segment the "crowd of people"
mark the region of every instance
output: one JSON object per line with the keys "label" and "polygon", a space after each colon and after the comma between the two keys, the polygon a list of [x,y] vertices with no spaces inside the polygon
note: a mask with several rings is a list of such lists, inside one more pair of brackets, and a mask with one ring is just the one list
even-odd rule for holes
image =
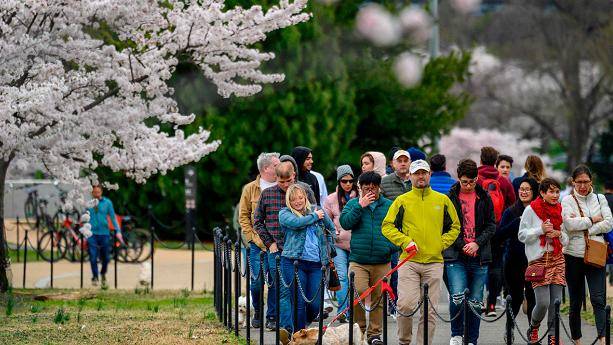
{"label": "crowd of people", "polygon": [[[568,287],[570,304],[569,323],[574,344],[582,344],[580,312],[587,282],[600,344],[604,344],[606,272],[603,265],[590,261],[586,243],[606,244],[604,237],[613,227],[613,219],[609,205],[613,186],[607,181],[605,195],[595,193],[592,172],[584,164],[575,168],[569,181],[570,191],[561,199],[561,184],[546,174],[544,164],[538,156],[528,156],[524,166],[525,174],[516,178],[512,177],[513,158],[490,147],[481,148],[480,164],[470,159],[461,160],[455,168],[457,179],[447,172],[445,155],[436,154],[428,158],[421,150],[393,148],[388,161],[382,152],[366,152],[360,157],[358,173],[349,165],[339,165],[336,170],[336,185],[333,193],[328,193],[323,175],[313,171],[313,152],[307,147],[296,147],[289,156],[263,152],[257,159],[259,174],[255,180],[244,186],[238,209],[238,217],[244,241],[249,243],[252,272],[258,272],[263,264],[267,280],[272,281],[277,259],[280,255],[280,273],[284,282],[292,282],[296,268],[302,296],[296,299],[284,283],[269,287],[266,320],[261,320],[257,311],[251,325],[275,330],[277,309],[282,340],[287,340],[292,333],[327,315],[319,315],[320,301],[317,297],[322,279],[322,266],[335,267],[340,283],[336,296],[340,322],[347,322],[349,273],[354,272],[356,296],[368,289],[413,251],[409,260],[391,276],[390,284],[395,298],[390,300],[390,311],[398,321],[398,344],[410,344],[413,339],[411,314],[422,298],[424,283],[429,285],[429,299],[437,302],[444,285],[449,296],[449,311],[452,317],[450,345],[463,344],[463,324],[468,324],[467,343],[477,345],[479,336],[480,314],[496,316],[496,304],[502,294],[512,296],[512,313],[517,316],[524,303],[529,322],[527,337],[532,341],[539,340],[539,327],[547,315],[548,326],[554,321],[554,300],[561,298],[563,288]],[[360,307],[354,308],[354,319],[366,335],[369,344],[381,344],[382,316],[381,288],[377,287],[364,302],[372,310],[368,314]],[[416,337],[419,344],[424,343],[424,319],[428,317],[428,341],[432,342],[436,324],[433,309],[421,314]],[[254,310],[260,311],[260,285],[256,274],[251,276],[251,292]],[[464,321],[461,306],[467,302],[474,311]],[[275,305],[275,289],[279,289],[280,305]],[[292,306],[298,308],[298,320],[293,319]],[[555,342],[553,332],[549,332],[547,344]]]}

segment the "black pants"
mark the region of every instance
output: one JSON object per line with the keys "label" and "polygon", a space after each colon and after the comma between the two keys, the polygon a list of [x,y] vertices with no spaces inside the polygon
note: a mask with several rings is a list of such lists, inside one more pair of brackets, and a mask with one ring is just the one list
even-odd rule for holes
{"label": "black pants", "polygon": [[531,283],[525,281],[525,271],[527,267],[527,260],[524,258],[517,258],[511,257],[504,261],[504,277],[508,288],[507,293],[512,297],[512,309],[514,316],[518,315],[520,309],[525,298],[527,302],[527,312],[528,320],[530,321],[533,309],[536,303],[535,298],[534,291]]}
{"label": "black pants", "polygon": [[605,333],[605,315],[606,293],[606,286],[605,282],[606,276],[605,268],[598,268],[584,264],[583,259],[567,255],[565,255],[566,267],[566,277],[569,293],[570,306],[569,317],[569,321],[572,339],[575,340],[582,338],[581,327],[581,311],[583,298],[585,294],[585,280],[587,279],[591,303],[595,317],[597,329],[599,337],[603,337]]}
{"label": "black pants", "polygon": [[488,275],[487,288],[488,290],[487,305],[496,305],[497,299],[501,292],[503,285],[502,260],[502,251],[501,247],[496,246],[492,246],[492,260],[488,267]]}

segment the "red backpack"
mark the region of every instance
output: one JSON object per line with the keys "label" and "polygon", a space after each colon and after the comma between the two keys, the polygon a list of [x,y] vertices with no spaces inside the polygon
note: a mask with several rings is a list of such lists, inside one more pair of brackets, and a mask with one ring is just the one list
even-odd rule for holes
{"label": "red backpack", "polygon": [[489,194],[493,204],[496,223],[500,221],[504,208],[505,203],[504,196],[501,190],[500,185],[497,179],[484,179],[482,185],[483,187]]}

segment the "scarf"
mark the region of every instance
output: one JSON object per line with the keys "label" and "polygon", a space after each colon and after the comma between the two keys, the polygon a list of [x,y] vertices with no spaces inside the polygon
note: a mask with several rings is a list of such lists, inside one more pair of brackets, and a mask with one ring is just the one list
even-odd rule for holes
{"label": "scarf", "polygon": [[[561,212],[562,212],[562,208],[560,203],[556,203],[554,206],[546,202],[543,198],[540,196],[529,204],[539,218],[544,222],[549,219],[553,226],[554,230],[560,230],[563,222]],[[562,251],[562,246],[559,238],[552,238],[553,247],[554,251],[553,250],[554,255],[560,254]],[[540,246],[544,248],[546,244],[547,238],[545,235],[540,235]]]}

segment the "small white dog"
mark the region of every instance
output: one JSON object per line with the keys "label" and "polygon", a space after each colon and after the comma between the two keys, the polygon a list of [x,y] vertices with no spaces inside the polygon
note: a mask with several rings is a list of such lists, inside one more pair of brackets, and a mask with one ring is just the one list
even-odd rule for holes
{"label": "small white dog", "polygon": [[[241,328],[246,328],[247,324],[247,314],[246,303],[247,305],[246,296],[239,296],[238,305],[239,306],[238,321]],[[251,318],[253,317],[254,309],[252,300],[250,295],[250,302],[251,300],[250,307],[250,313]]]}

